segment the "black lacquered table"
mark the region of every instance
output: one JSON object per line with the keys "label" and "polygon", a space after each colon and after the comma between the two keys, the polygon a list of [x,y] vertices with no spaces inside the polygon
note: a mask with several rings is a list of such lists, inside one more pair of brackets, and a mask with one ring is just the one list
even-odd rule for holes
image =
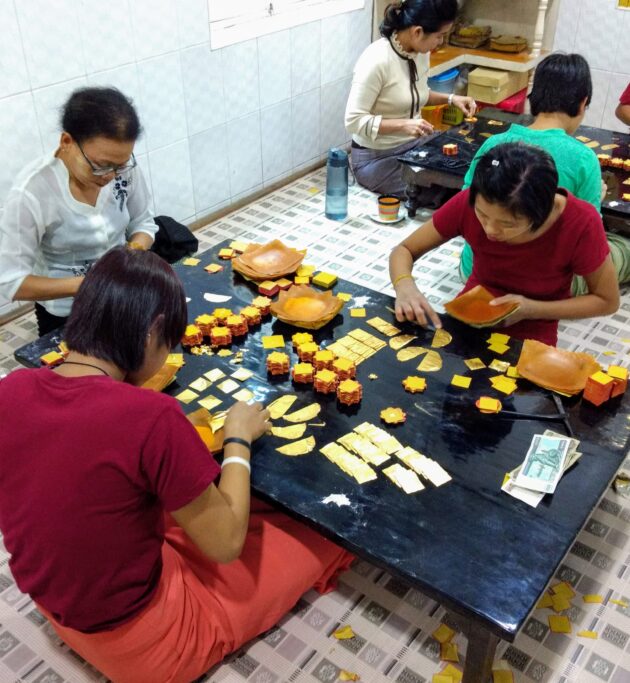
{"label": "black lacquered table", "polygon": [[[487,364],[496,356],[487,350],[488,331],[471,329],[446,316],[442,318],[454,341],[439,351],[444,364],[440,371],[425,374],[428,386],[424,393],[412,395],[402,390],[401,379],[413,374],[420,358],[402,363],[388,345],[358,366],[358,379],[365,389],[360,407],[342,407],[334,397],[316,394],[310,386],[294,385],[285,378],[268,378],[260,335],[283,334],[293,363],[296,359],[290,340],[296,329],[269,318],[232,349],[243,351],[242,367],[251,369],[255,375],[244,383],[265,404],[288,392],[299,395],[291,410],[319,401],[323,410],[307,433],[316,437],[317,448],[307,456],[287,457],[274,450],[288,441],[266,436],[254,445],[252,487],[258,495],[312,526],[351,551],[414,586],[449,609],[469,640],[463,683],[486,683],[499,639],[513,641],[589,515],[609,485],[627,451],[630,436],[629,399],[624,396],[598,409],[576,398],[562,400],[583,454],[578,463],[564,475],[554,495],[548,496],[534,509],[500,491],[504,474],[522,462],[533,435],[550,428],[563,433],[563,423],[508,419],[480,414],[473,403],[481,394],[500,397],[506,409],[530,413],[557,413],[557,408],[549,393],[521,379],[516,393],[508,397],[493,392],[487,378],[497,373],[488,370],[468,371],[462,360],[479,356]],[[383,427],[403,443],[438,461],[452,476],[451,483],[407,496],[380,472],[376,480],[360,486],[317,451],[364,421]],[[190,298],[189,320],[218,306],[239,309],[257,295],[253,287],[232,271],[228,263],[223,272],[209,276],[201,267],[213,261],[223,244],[201,255],[201,263],[195,267],[176,266]],[[341,280],[333,291],[350,293],[354,298],[333,321],[313,335],[323,347],[358,327],[383,340],[387,339],[364,322],[375,315],[396,323],[386,307],[393,305],[390,297]],[[208,370],[219,366],[228,375],[240,366],[229,363],[233,357],[195,356],[186,351],[186,362],[168,391],[175,395]],[[26,365],[37,365],[40,354],[50,349],[59,338],[53,334],[17,351],[16,358]],[[408,413],[405,424],[388,427],[378,419],[381,408],[398,405]],[[472,386],[467,390],[449,385],[453,374],[472,375]],[[418,333],[418,345],[429,345],[433,334],[411,326],[403,331]],[[218,411],[233,401],[213,385],[199,397],[211,394],[224,400]],[[502,360],[517,361],[520,344],[513,340]],[[226,303],[210,303],[202,297],[207,292],[232,297]],[[347,308],[365,305],[367,318],[351,318]],[[332,494],[345,494],[349,506],[323,502]],[[195,401],[183,407],[187,413],[198,407]],[[367,379],[373,372],[379,379]]]}
{"label": "black lacquered table", "polygon": [[[407,186],[407,197],[406,206],[410,217],[416,216],[420,188],[435,185],[455,189],[461,189],[469,165],[479,148],[489,136],[507,131],[513,122],[527,126],[533,121],[532,116],[511,114],[494,108],[487,108],[478,113],[476,124],[465,123],[429,137],[423,146],[397,158],[403,165],[403,179]],[[622,200],[622,195],[630,193],[630,184],[624,184],[630,177],[629,170],[607,167],[602,169],[602,177],[607,186],[607,193],[602,203],[602,214],[607,230],[630,235],[630,202]],[[630,159],[630,134],[626,134],[588,126],[580,126],[574,136],[588,138],[587,143],[591,141],[599,143],[594,149],[595,154],[608,154],[612,157]],[[442,146],[448,143],[458,143],[458,156],[449,157],[442,154]],[[616,148],[603,150],[602,147],[615,144]]]}

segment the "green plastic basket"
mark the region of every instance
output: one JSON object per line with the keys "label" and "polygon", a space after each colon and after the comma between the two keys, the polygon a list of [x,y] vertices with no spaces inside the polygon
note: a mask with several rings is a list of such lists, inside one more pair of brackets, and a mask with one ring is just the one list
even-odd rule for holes
{"label": "green plastic basket", "polygon": [[447,107],[443,110],[442,117],[442,122],[451,125],[458,125],[463,122],[464,115],[462,111],[458,108],[452,105]]}

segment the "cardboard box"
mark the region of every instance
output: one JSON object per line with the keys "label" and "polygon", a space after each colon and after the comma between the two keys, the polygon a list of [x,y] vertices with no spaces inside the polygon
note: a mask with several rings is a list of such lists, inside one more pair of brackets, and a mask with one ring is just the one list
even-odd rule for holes
{"label": "cardboard box", "polygon": [[469,73],[468,80],[468,95],[479,101],[490,104],[496,104],[509,97],[515,93],[527,87],[528,81],[528,72],[505,71],[485,68],[476,68]]}

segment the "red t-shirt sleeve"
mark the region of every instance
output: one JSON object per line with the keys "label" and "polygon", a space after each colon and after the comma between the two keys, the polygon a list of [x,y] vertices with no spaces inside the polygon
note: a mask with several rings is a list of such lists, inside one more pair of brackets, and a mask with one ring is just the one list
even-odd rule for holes
{"label": "red t-shirt sleeve", "polygon": [[630,82],[622,94],[619,101],[621,105],[630,105]]}
{"label": "red t-shirt sleeve", "polygon": [[220,468],[191,424],[176,404],[167,407],[161,412],[144,444],[141,455],[141,465],[148,489],[159,498],[166,511],[170,512],[178,509],[193,501],[216,479],[220,472]]}
{"label": "red t-shirt sleeve", "polygon": [[434,226],[439,233],[447,240],[464,234],[464,226],[466,214],[470,211],[469,203],[469,190],[463,190],[454,196],[441,207],[434,212],[432,220]]}
{"label": "red t-shirt sleeve", "polygon": [[581,216],[583,222],[581,233],[575,244],[572,262],[572,270],[576,275],[586,276],[596,271],[603,263],[610,251],[601,217],[597,211],[591,205],[581,202],[585,208]]}

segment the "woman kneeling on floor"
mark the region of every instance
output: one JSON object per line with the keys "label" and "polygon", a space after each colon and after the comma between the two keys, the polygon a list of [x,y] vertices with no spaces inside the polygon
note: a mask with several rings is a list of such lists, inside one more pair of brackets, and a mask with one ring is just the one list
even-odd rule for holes
{"label": "woman kneeling on floor", "polygon": [[154,254],[118,247],[105,254],[86,276],[78,292],[64,334],[71,354],[59,368],[16,370],[0,381],[0,412],[4,418],[0,436],[0,528],[11,556],[10,567],[20,589],[30,595],[61,637],[74,650],[116,683],[189,683],[248,640],[274,625],[307,589],[330,590],[338,573],[349,566],[352,556],[303,525],[253,499],[250,512],[250,443],[265,433],[269,413],[259,404],[236,403],[225,421],[225,456],[222,473],[174,398],[138,387],[159,369],[184,332],[187,316],[183,287],[168,264]]}
{"label": "woman kneeling on floor", "polygon": [[[540,148],[520,143],[507,143],[496,146],[479,159],[470,188],[459,193],[434,213],[433,217],[393,250],[390,257],[390,274],[396,293],[396,316],[398,320],[415,320],[424,325],[428,317],[434,325],[441,327],[439,317],[416,286],[411,272],[414,261],[432,249],[457,236],[462,236],[471,247],[474,257],[472,272],[461,293],[481,284],[495,296],[494,305],[516,301],[520,307],[501,324],[508,335],[521,339],[530,338],[552,345],[557,344],[558,319],[575,319],[606,315],[616,312],[619,305],[619,290],[601,217],[593,206],[558,187],[558,174],[551,156]],[[583,276],[587,286],[587,294],[571,297],[571,282],[574,274]]]}

